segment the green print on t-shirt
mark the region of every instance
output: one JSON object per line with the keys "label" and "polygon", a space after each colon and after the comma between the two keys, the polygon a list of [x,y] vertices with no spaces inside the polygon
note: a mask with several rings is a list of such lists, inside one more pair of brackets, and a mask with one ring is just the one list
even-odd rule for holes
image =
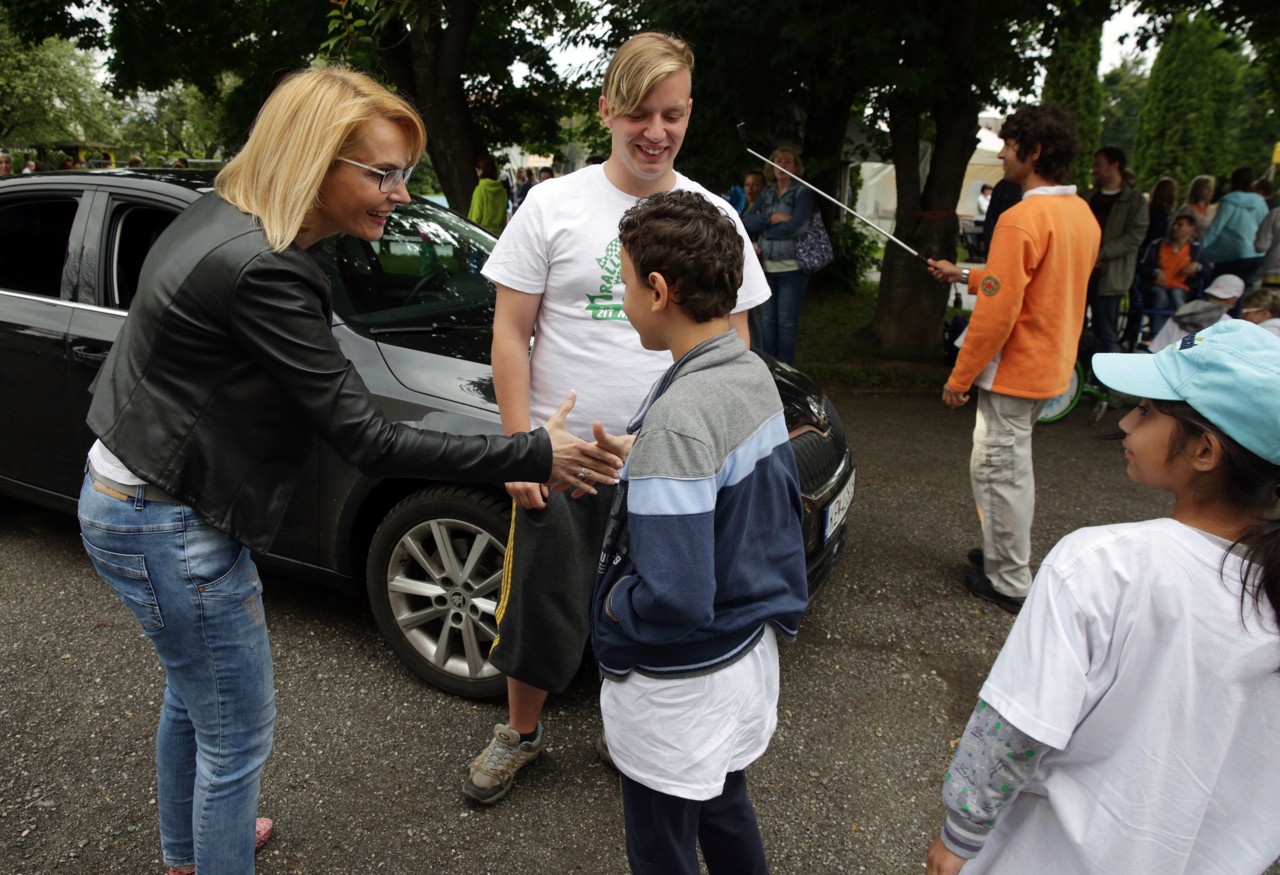
{"label": "green print on t-shirt", "polygon": [[[619,238],[614,238],[608,245],[602,258],[596,260],[601,272],[598,294],[588,294],[586,308],[594,320],[627,320],[622,308],[621,292],[622,286],[620,271],[620,260],[621,246]],[[619,293],[619,297],[615,298],[615,288]]]}

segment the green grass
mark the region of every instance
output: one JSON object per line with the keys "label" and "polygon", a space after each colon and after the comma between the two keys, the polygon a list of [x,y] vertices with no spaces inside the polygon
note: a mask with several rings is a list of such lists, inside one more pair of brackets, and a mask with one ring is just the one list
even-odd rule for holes
{"label": "green grass", "polygon": [[825,387],[870,391],[939,391],[949,372],[940,348],[937,354],[912,358],[885,355],[870,346],[856,341],[857,332],[871,322],[875,310],[878,288],[876,282],[864,281],[854,292],[826,281],[820,275],[809,289],[802,315],[798,342],[797,367]]}

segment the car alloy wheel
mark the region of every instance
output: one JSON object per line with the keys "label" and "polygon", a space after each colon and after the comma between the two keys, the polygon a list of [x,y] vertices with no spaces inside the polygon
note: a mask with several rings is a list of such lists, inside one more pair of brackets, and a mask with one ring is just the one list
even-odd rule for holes
{"label": "car alloy wheel", "polygon": [[467,697],[490,697],[505,693],[505,676],[489,663],[489,651],[498,631],[496,618],[510,514],[509,504],[494,494],[475,487],[436,486],[412,494],[390,509],[373,536],[367,567],[367,589],[373,614],[384,637],[399,657],[420,677],[445,691]]}

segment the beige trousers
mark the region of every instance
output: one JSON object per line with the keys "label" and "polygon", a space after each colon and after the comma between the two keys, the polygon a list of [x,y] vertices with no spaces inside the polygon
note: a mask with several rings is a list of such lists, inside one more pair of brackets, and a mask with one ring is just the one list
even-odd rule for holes
{"label": "beige trousers", "polygon": [[996,590],[1006,596],[1026,597],[1032,579],[1030,568],[1031,528],[1035,505],[1035,489],[1031,447],[1032,430],[1048,400],[1020,398],[979,389],[970,468],[971,484],[983,534],[984,571]]}

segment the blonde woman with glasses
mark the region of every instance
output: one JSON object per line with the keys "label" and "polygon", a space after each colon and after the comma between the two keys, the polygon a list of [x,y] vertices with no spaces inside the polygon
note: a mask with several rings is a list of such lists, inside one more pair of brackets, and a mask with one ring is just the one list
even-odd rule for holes
{"label": "blonde woman with glasses", "polygon": [[88,420],[98,439],[91,449],[78,509],[84,544],[96,568],[141,625],[167,674],[157,740],[157,782],[161,844],[170,875],[245,875],[254,871],[253,852],[270,836],[271,822],[256,818],[261,773],[271,747],[275,714],[273,671],[258,575],[249,551],[268,548],[316,435],[348,462],[369,473],[465,481],[564,480],[577,484],[612,483],[620,460],[569,435],[563,424],[571,398],[542,429],[509,437],[447,435],[389,421],[378,410],[330,331],[330,282],[306,250],[325,237],[341,234],[376,242],[395,208],[411,199],[405,186],[424,148],[425,130],[414,108],[361,73],[333,68],[293,73],[267,98],[244,149],[218,175],[214,191],[186,209],[157,241],[144,264],[138,296],[97,381]]}

